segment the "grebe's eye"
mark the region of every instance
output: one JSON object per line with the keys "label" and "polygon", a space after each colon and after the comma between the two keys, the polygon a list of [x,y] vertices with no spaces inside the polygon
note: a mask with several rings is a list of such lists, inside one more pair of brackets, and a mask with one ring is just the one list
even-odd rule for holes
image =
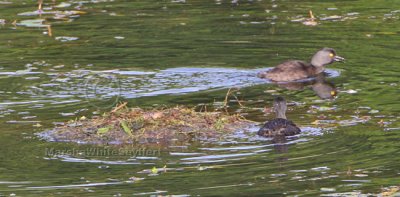
{"label": "grebe's eye", "polygon": [[330,53],[329,55],[332,59],[335,55],[333,53]]}
{"label": "grebe's eye", "polygon": [[336,96],[337,94],[337,92],[333,90],[329,93],[331,93],[331,96]]}

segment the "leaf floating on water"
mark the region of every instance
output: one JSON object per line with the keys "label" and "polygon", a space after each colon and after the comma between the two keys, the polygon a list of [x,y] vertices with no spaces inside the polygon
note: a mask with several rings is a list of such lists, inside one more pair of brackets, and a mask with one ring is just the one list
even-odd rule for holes
{"label": "leaf floating on water", "polygon": [[99,128],[97,133],[99,134],[103,134],[109,132],[110,131],[110,127],[106,127],[102,128]]}
{"label": "leaf floating on water", "polygon": [[367,177],[369,175],[365,174],[356,174],[353,176],[358,177]]}
{"label": "leaf floating on water", "polygon": [[357,91],[355,90],[350,90],[346,93],[353,94],[357,93]]}
{"label": "leaf floating on water", "polygon": [[154,166],[151,170],[152,175],[153,174],[157,174],[158,173],[158,169],[155,167]]}
{"label": "leaf floating on water", "polygon": [[271,174],[271,177],[282,177],[287,176],[287,174]]}
{"label": "leaf floating on water", "polygon": [[32,126],[34,127],[41,127],[43,126],[39,123],[37,123]]}
{"label": "leaf floating on water", "polygon": [[23,119],[23,120],[36,118],[38,116],[24,116],[20,118]]}
{"label": "leaf floating on water", "polygon": [[133,176],[134,177],[130,177],[129,180],[136,181],[140,181],[145,179],[146,178],[142,178]]}
{"label": "leaf floating on water", "polygon": [[330,168],[326,166],[323,166],[319,167],[311,168],[311,170],[316,171],[325,171],[330,170]]}
{"label": "leaf floating on water", "polygon": [[303,17],[299,18],[297,18],[291,19],[291,22],[303,22],[307,19]]}
{"label": "leaf floating on water", "polygon": [[19,13],[18,15],[21,16],[30,16],[47,15],[64,15],[68,16],[73,15],[77,15],[86,14],[86,12],[82,11],[75,10],[65,11],[49,11],[37,10],[35,11]]}
{"label": "leaf floating on water", "polygon": [[323,192],[334,192],[337,190],[334,188],[320,188],[320,191]]}
{"label": "leaf floating on water", "polygon": [[348,89],[350,90],[342,91],[341,92],[350,94],[354,94],[358,92],[357,91],[352,89]]}
{"label": "leaf floating on water", "polygon": [[315,109],[319,111],[333,111],[337,109],[336,107],[322,106],[311,106],[311,109]]}
{"label": "leaf floating on water", "polygon": [[379,113],[379,110],[370,110],[368,113],[372,114]]}
{"label": "leaf floating on water", "polygon": [[319,120],[314,120],[316,121],[311,122],[311,124],[316,125],[318,125],[320,123]]}
{"label": "leaf floating on water", "polygon": [[333,110],[336,108],[332,107],[323,106],[319,107],[318,111],[319,110],[320,111],[326,111]]}
{"label": "leaf floating on water", "polygon": [[71,37],[65,36],[61,36],[59,37],[55,37],[55,40],[62,41],[60,42],[74,41],[80,39],[77,37]]}
{"label": "leaf floating on water", "polygon": [[360,14],[357,12],[351,12],[346,14],[349,16],[353,16],[358,15]]}
{"label": "leaf floating on water", "polygon": [[6,123],[13,124],[25,124],[34,123],[38,123],[41,121],[24,121],[10,120],[11,121],[6,121]]}
{"label": "leaf floating on water", "polygon": [[321,18],[319,19],[325,21],[328,20],[338,20],[342,18],[342,16],[334,15],[330,16]]}
{"label": "leaf floating on water", "polygon": [[22,16],[35,16],[47,14],[55,14],[55,12],[45,12],[41,10],[35,10],[37,11],[26,12],[20,13],[17,15]]}
{"label": "leaf floating on water", "polygon": [[328,8],[326,8],[326,10],[333,11],[334,10],[338,10],[338,8],[332,7]]}
{"label": "leaf floating on water", "polygon": [[30,20],[23,20],[19,23],[17,23],[15,24],[19,26],[32,27],[47,27],[49,26],[42,23],[46,20],[44,19],[32,19]]}
{"label": "leaf floating on water", "polygon": [[61,2],[61,3],[53,7],[60,8],[64,8],[69,7],[72,5],[69,3]]}
{"label": "leaf floating on water", "polygon": [[76,114],[74,113],[63,113],[63,112],[59,114],[62,116],[73,116]]}
{"label": "leaf floating on water", "polygon": [[197,168],[199,171],[202,171],[207,169],[207,167],[204,167],[199,165]]}

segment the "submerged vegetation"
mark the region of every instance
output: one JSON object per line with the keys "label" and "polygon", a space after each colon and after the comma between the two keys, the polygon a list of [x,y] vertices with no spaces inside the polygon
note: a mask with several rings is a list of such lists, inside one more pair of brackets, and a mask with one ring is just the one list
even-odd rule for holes
{"label": "submerged vegetation", "polygon": [[188,141],[186,140],[215,138],[234,131],[238,129],[242,129],[254,124],[237,114],[231,115],[220,112],[198,112],[191,108],[179,106],[170,108],[145,110],[141,108],[127,108],[125,103],[116,107],[112,111],[96,117],[89,119],[82,117],[78,120],[72,120],[63,126],[59,126],[50,131],[45,132],[45,136],[54,141],[68,141],[93,144],[121,144],[138,142],[141,143],[151,143],[170,142],[175,140]]}

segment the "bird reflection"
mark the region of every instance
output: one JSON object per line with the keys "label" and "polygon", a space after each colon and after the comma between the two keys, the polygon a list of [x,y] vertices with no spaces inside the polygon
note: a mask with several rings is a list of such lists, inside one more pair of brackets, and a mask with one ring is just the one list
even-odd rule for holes
{"label": "bird reflection", "polygon": [[274,135],[271,142],[274,144],[274,148],[275,152],[279,154],[286,153],[288,152],[288,148],[287,141],[286,137],[282,135],[276,135],[275,137]]}
{"label": "bird reflection", "polygon": [[327,81],[325,74],[326,73],[320,73],[320,74],[310,81],[295,82],[281,83],[277,83],[278,86],[289,90],[302,90],[306,87],[311,86],[311,88],[316,94],[318,96],[322,99],[332,99],[336,98],[338,92],[335,86],[332,82]]}
{"label": "bird reflection", "polygon": [[289,150],[289,146],[287,143],[287,139],[285,136],[281,135],[276,135],[275,137],[274,135],[271,142],[275,145],[273,146],[276,154],[281,154],[281,156],[278,156],[276,159],[277,162],[281,165],[287,161],[288,159],[288,155],[284,154],[287,153]]}

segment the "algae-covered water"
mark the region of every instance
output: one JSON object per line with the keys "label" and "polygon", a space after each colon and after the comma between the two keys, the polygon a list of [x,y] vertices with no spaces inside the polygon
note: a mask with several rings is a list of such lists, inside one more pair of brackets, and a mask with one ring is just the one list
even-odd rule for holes
{"label": "algae-covered water", "polygon": [[[55,1],[45,0],[40,13],[36,1],[0,0],[0,118],[0,196],[195,196],[344,196],[377,195],[383,192],[396,193],[400,182],[400,109],[399,46],[400,4],[397,0],[319,1],[287,0],[229,1],[217,0],[193,1],[189,0],[147,1]],[[235,92],[228,98],[229,112],[241,112],[247,119],[262,122],[274,116],[264,114],[264,107],[271,107],[273,96],[282,95],[289,101],[288,117],[304,130],[301,135],[282,140],[257,137],[254,132],[240,131],[220,139],[155,145],[103,146],[50,142],[40,139],[36,134],[69,120],[102,114],[121,101],[128,101],[129,106],[152,107],[183,105],[204,109],[220,108],[230,87]],[[329,65],[326,79],[315,83],[308,81],[303,84],[278,85],[256,78],[258,72],[288,59],[308,60],[321,47],[333,47],[347,62]],[[321,99],[321,85],[338,91],[335,99]],[[308,18],[309,9],[313,11],[318,23],[315,27],[301,23]]]}

